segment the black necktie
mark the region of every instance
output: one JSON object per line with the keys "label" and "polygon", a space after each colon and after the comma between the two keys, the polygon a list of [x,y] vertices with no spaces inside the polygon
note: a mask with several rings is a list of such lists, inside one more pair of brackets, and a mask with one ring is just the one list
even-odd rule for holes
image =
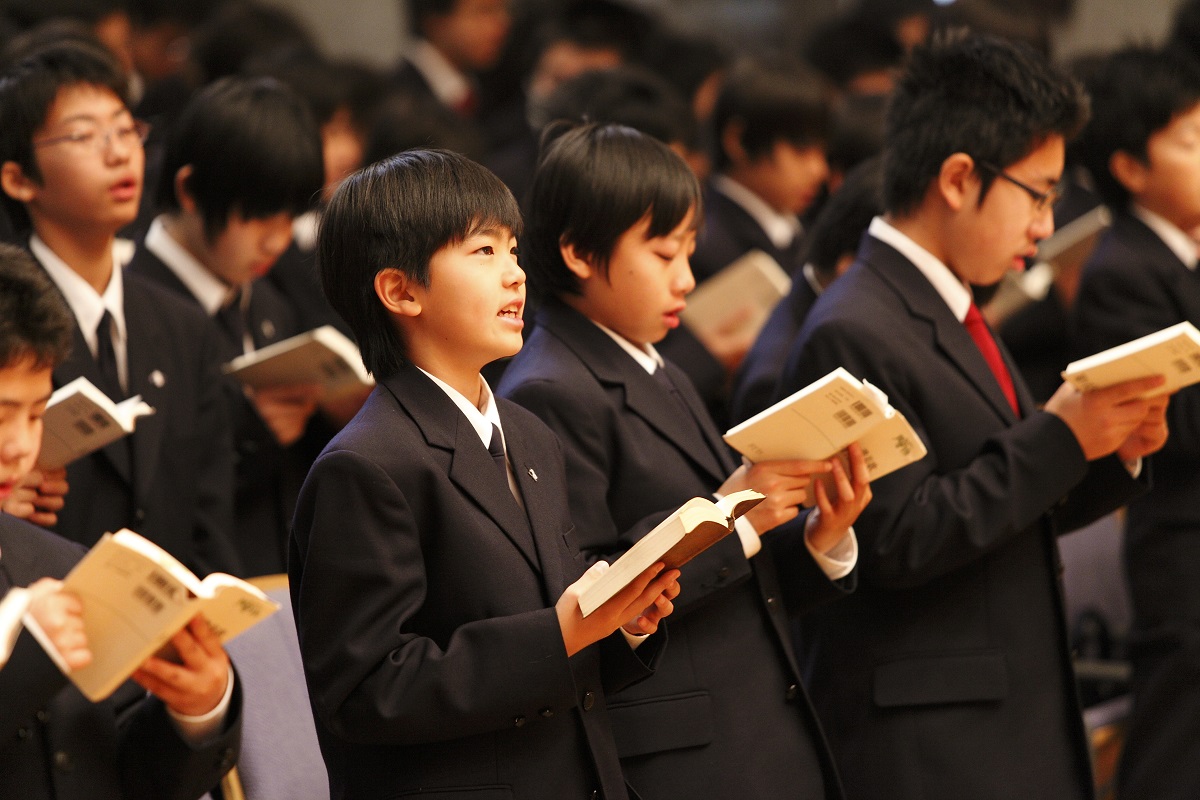
{"label": "black necktie", "polygon": [[488,451],[495,462],[506,484],[508,483],[508,473],[502,436],[500,429],[498,425],[493,424],[492,429],[492,435],[488,447]]}
{"label": "black necktie", "polygon": [[229,340],[239,356],[245,352],[246,325],[242,307],[242,290],[237,290],[228,302],[217,311],[216,318],[217,322],[226,333]]}
{"label": "black necktie", "polygon": [[113,319],[111,313],[106,309],[96,329],[97,345],[97,363],[104,385],[100,388],[114,401],[124,400],[125,394],[120,382],[112,334]]}

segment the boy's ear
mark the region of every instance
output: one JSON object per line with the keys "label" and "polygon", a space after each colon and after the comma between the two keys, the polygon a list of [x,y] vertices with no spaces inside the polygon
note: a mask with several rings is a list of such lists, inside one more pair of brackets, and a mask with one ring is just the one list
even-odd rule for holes
{"label": "boy's ear", "polygon": [[1114,178],[1132,195],[1139,195],[1144,191],[1148,172],[1148,165],[1141,160],[1124,150],[1117,150],[1110,157],[1108,167]]}
{"label": "boy's ear", "polygon": [[748,162],[749,158],[743,142],[743,136],[745,132],[745,124],[739,119],[732,119],[724,127],[721,132],[720,141],[721,147],[729,161],[735,165],[741,165]]}
{"label": "boy's ear", "polygon": [[21,166],[16,161],[6,161],[0,168],[0,188],[11,198],[19,202],[28,203],[36,196],[38,184],[27,176]]}
{"label": "boy's ear", "polygon": [[953,154],[943,161],[941,168],[935,180],[935,186],[944,203],[953,211],[958,211],[965,207],[970,196],[978,190],[979,182],[975,169],[975,162],[968,154],[959,152]]}
{"label": "boy's ear", "polygon": [[412,290],[411,279],[407,274],[398,269],[389,268],[379,271],[376,275],[374,281],[375,293],[388,312],[394,315],[409,317],[417,317],[421,311],[421,301]]}
{"label": "boy's ear", "polygon": [[589,261],[577,252],[574,244],[560,241],[560,252],[565,263],[569,270],[581,280],[586,280],[591,277],[596,272]]}
{"label": "boy's ear", "polygon": [[173,183],[175,195],[182,211],[191,214],[196,212],[197,205],[188,185],[194,170],[192,165],[188,164],[179,168],[174,177]]}

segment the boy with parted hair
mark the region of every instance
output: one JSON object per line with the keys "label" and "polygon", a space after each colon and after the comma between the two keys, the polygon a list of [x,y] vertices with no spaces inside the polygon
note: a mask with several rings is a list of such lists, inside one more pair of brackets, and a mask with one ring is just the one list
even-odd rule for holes
{"label": "boy with parted hair", "polygon": [[139,394],[156,412],[139,420],[135,433],[67,466],[65,478],[70,490],[64,501],[62,476],[30,472],[22,513],[32,513],[68,538],[90,545],[104,532],[129,527],[155,541],[196,571],[237,571],[241,565],[231,546],[233,455],[226,408],[220,391],[219,344],[210,323],[200,314],[150,282],[122,271],[113,248],[117,232],[135,218],[142,187],[146,127],[132,116],[124,100],[125,79],[106,51],[80,44],[55,44],[36,49],[0,76],[0,198],[24,232],[24,240],[72,311],[76,322],[72,354],[53,371],[56,387],[83,375],[114,400]]}
{"label": "boy with parted hair", "polygon": [[657,660],[658,638],[644,639],[672,609],[678,571],[654,565],[586,619],[579,613],[578,596],[604,569],[584,569],[570,515],[561,446],[551,432],[527,411],[494,396],[479,371],[486,364],[520,350],[526,278],[515,257],[521,215],[512,196],[496,176],[461,155],[416,149],[377,163],[346,179],[326,208],[317,248],[323,284],[332,305],[352,327],[377,386],[358,415],[327,446],[305,481],[293,526],[290,583],[312,706],[334,798],[389,798],[432,791],[444,796],[597,797],[620,800],[628,796],[608,722],[607,693],[648,675]]}
{"label": "boy with parted hair", "polygon": [[889,107],[883,180],[885,214],[872,220],[854,265],[816,300],[792,350],[777,396],[795,391],[839,366],[880,388],[911,423],[929,450],[926,458],[873,482],[874,499],[855,525],[860,539],[860,588],[854,596],[811,613],[801,626],[813,695],[851,799],[1003,797],[1091,798],[1088,742],[1081,720],[1066,633],[1055,537],[1109,512],[1146,488],[1141,459],[1164,445],[1166,399],[1136,399],[1162,383],[1161,375],[1082,395],[1066,383],[1039,409],[973,303],[971,285],[992,285],[1024,261],[1053,229],[1051,210],[1063,169],[1065,143],[1087,119],[1087,100],[1079,86],[1029,49],[988,37],[951,33],[914,52]]}
{"label": "boy with parted hair", "polygon": [[[1193,54],[1131,47],[1109,56],[1089,69],[1085,81],[1094,99],[1093,118],[1078,142],[1077,152],[1113,213],[1113,222],[1084,266],[1072,315],[1072,349],[1081,357],[1184,321],[1200,325],[1200,280],[1195,235],[1200,226],[1200,69]],[[1118,777],[1122,797],[1187,798],[1200,794],[1200,689],[1191,678],[1200,667],[1200,654],[1191,643],[1200,633],[1200,503],[1200,386],[1184,388],[1173,397],[1167,420],[1172,437],[1154,460],[1154,487],[1128,505],[1124,556],[1135,611],[1129,649],[1134,669],[1134,707]]]}

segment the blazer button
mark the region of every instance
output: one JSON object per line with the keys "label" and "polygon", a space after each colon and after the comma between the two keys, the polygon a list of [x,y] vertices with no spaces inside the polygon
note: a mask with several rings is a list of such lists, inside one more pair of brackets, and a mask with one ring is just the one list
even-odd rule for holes
{"label": "blazer button", "polygon": [[218,766],[221,771],[229,771],[236,763],[237,755],[233,748],[223,748],[220,753],[220,760]]}
{"label": "blazer button", "polygon": [[519,728],[525,725],[527,719],[523,716],[516,716],[513,721],[515,727]]}
{"label": "blazer button", "polygon": [[731,571],[729,567],[725,566],[720,568],[717,572],[717,577],[722,580],[726,579],[730,574]]}
{"label": "blazer button", "polygon": [[766,599],[766,602],[768,606],[774,606],[776,602],[776,598],[772,596]]}
{"label": "blazer button", "polygon": [[582,707],[585,712],[590,711],[594,708],[596,699],[595,693],[589,690],[584,693],[582,700]]}
{"label": "blazer button", "polygon": [[792,701],[796,699],[799,693],[798,685],[794,684],[788,685],[785,695],[785,699],[788,701]]}
{"label": "blazer button", "polygon": [[540,715],[544,718],[550,718],[554,716],[554,712],[551,708],[547,707],[540,710]]}
{"label": "blazer button", "polygon": [[17,731],[18,739],[22,740],[26,740],[32,737],[32,733],[29,728],[25,727],[20,727]]}
{"label": "blazer button", "polygon": [[146,517],[146,513],[144,509],[138,508],[135,512],[134,516],[137,522],[144,522]]}
{"label": "blazer button", "polygon": [[54,764],[57,769],[64,772],[71,772],[73,769],[73,764],[69,754],[64,751],[59,751],[54,754]]}
{"label": "blazer button", "polygon": [[46,723],[49,719],[49,712],[43,709],[36,712],[36,719],[42,723]]}

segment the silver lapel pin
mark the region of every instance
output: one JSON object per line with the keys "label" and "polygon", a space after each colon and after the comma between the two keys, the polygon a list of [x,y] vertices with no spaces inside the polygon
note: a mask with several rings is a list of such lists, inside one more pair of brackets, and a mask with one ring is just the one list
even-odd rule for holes
{"label": "silver lapel pin", "polygon": [[538,481],[538,476],[533,468],[529,468],[528,473],[532,479],[536,482]]}

